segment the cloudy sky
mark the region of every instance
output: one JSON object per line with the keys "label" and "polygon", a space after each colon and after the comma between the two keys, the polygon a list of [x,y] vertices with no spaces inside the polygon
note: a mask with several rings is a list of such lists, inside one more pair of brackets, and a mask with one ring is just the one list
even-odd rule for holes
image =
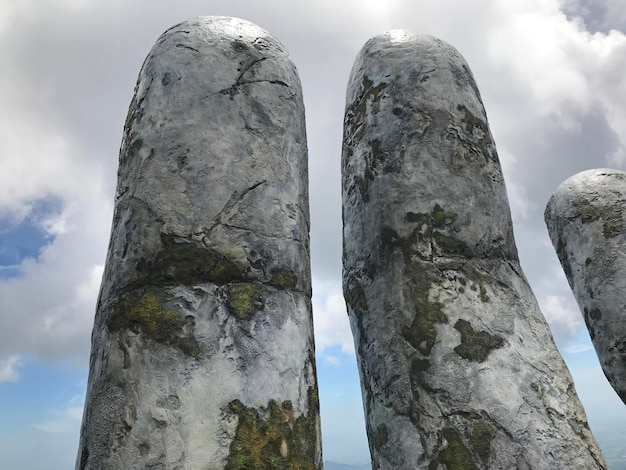
{"label": "cloudy sky", "polygon": [[64,469],[73,467],[85,390],[92,321],[110,230],[118,152],[126,113],[141,64],[156,38],[171,25],[197,15],[227,15],[248,19],[273,33],[289,50],[301,76],[306,109],[309,149],[314,307],[325,459],[357,464],[368,460],[354,351],[341,291],[341,237],[340,154],[345,89],[353,60],[365,40],[386,30],[404,28],[435,35],[455,45],[469,62],[479,86],[499,152],[508,189],[521,261],[562,353],[573,374],[593,429],[615,470],[621,455],[612,449],[626,448],[626,431],[617,433],[615,426],[626,422],[626,410],[602,375],[579,312],[542,223],[545,204],[558,184],[579,171],[603,166],[626,170],[626,3],[622,0],[405,0],[228,1],[161,0],[0,0],[0,283],[0,468],[9,470]]}

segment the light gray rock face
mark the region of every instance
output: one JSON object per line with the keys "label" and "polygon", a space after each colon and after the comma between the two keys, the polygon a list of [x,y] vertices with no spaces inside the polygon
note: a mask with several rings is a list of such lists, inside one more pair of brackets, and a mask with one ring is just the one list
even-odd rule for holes
{"label": "light gray rock face", "polygon": [[466,62],[453,47],[437,39],[404,31],[392,31],[369,40],[358,55],[348,83],[342,166],[344,241],[344,293],[355,341],[361,377],[368,436],[375,469],[540,469],[607,468],[591,432],[568,370],[556,348],[546,322],[519,265],[505,187],[496,150],[476,84]]}
{"label": "light gray rock face", "polygon": [[624,403],[626,403],[626,172],[608,169],[595,169],[578,173],[561,184],[552,196],[545,211],[545,219],[552,242],[580,308],[605,375]]}
{"label": "light gray rock face", "polygon": [[307,155],[303,101],[298,73],[283,46],[267,32],[243,20],[220,17],[201,17],[174,26],[160,37],[143,64],[127,118],[120,156],[116,201],[110,246],[94,324],[88,392],[76,468],[81,469],[159,469],[322,468],[321,447],[311,308]]}

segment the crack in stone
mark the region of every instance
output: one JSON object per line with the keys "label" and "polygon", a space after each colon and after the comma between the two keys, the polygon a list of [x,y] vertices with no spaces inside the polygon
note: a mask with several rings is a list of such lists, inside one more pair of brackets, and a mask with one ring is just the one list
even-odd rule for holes
{"label": "crack in stone", "polygon": [[180,44],[176,44],[175,48],[182,48],[191,50],[197,52],[195,53],[200,53],[200,51],[199,50],[187,45],[179,43]]}

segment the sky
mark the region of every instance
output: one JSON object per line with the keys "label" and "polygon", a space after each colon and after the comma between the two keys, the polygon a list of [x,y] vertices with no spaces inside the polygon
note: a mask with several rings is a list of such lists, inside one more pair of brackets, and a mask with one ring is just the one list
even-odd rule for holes
{"label": "sky", "polygon": [[626,409],[603,377],[580,313],[552,247],[542,217],[549,196],[561,182],[581,170],[604,167],[626,170],[626,3],[622,0],[527,0],[520,2],[493,0],[325,0],[309,1],[177,0],[0,0],[0,255],[0,468],[10,470],[73,468],[85,392],[93,315],[110,233],[118,155],[124,121],[141,64],[158,36],[172,25],[201,14],[244,17],[269,31],[285,45],[298,69],[304,92],[309,152],[313,301],[325,460],[356,464],[369,461],[353,342],[341,290],[341,223],[340,162],[345,90],[355,56],[366,40],[389,29],[407,29],[436,36],[454,45],[466,58],[478,83],[503,167],[521,262],[561,352],[572,373],[589,421],[612,469],[626,469]]}

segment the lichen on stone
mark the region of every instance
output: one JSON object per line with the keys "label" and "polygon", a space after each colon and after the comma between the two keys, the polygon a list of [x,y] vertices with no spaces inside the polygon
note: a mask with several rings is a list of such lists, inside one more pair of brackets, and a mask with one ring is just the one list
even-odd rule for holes
{"label": "lichen on stone", "polygon": [[285,268],[280,268],[280,269],[273,271],[271,279],[266,283],[269,285],[275,287],[279,289],[295,289],[297,284],[298,280],[297,276],[292,271]]}
{"label": "lichen on stone", "polygon": [[437,339],[437,334],[435,326],[438,323],[447,323],[448,319],[442,311],[444,305],[438,302],[429,302],[427,293],[419,292],[414,300],[416,309],[414,318],[410,326],[402,328],[402,336],[411,346],[425,355],[429,355]]}
{"label": "lichen on stone", "polygon": [[141,260],[136,267],[139,277],[135,284],[144,285],[171,285],[175,284],[190,285],[209,282],[220,284],[242,280],[244,277],[240,270],[232,261],[200,243],[168,234],[161,234],[162,250],[156,254],[153,260]]}
{"label": "lichen on stone", "polygon": [[442,255],[469,256],[471,256],[471,251],[467,244],[461,240],[437,231],[433,231],[433,238]]}
{"label": "lichen on stone", "polygon": [[309,392],[309,409],[306,415],[297,416],[290,401],[277,402],[271,399],[266,407],[256,408],[244,406],[239,400],[230,401],[226,413],[237,416],[238,420],[234,438],[230,446],[230,450],[225,469],[230,470],[258,469],[263,470],[316,470],[315,461],[317,430],[316,416],[319,405],[316,393],[310,387]]}
{"label": "lichen on stone", "polygon": [[375,449],[379,450],[384,444],[388,442],[389,438],[389,432],[388,428],[386,424],[382,424],[377,427],[376,431],[371,438],[371,442]]}
{"label": "lichen on stone", "polygon": [[437,457],[432,460],[429,465],[429,470],[438,470],[442,464],[446,470],[478,470],[478,467],[472,458],[472,454],[463,442],[459,433],[456,429],[448,427],[442,430],[442,434],[448,444],[443,448],[439,450]]}
{"label": "lichen on stone", "polygon": [[610,205],[595,205],[586,200],[571,202],[580,215],[582,224],[584,224],[602,220],[603,224],[603,235],[607,238],[613,238],[623,232],[624,228],[624,223],[622,213],[623,208],[620,204]]}
{"label": "lichen on stone", "polygon": [[464,114],[462,121],[465,125],[466,135],[470,137],[475,145],[477,145],[482,155],[487,161],[492,160],[497,160],[497,156],[493,147],[492,142],[486,120],[475,116],[466,106],[459,104],[456,108]]}
{"label": "lichen on stone", "polygon": [[458,218],[458,214],[451,211],[447,211],[442,208],[439,204],[436,204],[433,209],[431,214],[432,222],[433,226],[441,228],[449,224],[454,221]]}
{"label": "lichen on stone", "polygon": [[365,118],[368,103],[375,102],[379,100],[383,90],[388,86],[384,81],[375,86],[373,85],[373,81],[364,75],[362,83],[362,97],[347,111],[353,115],[351,121],[354,126],[361,125]]}
{"label": "lichen on stone", "polygon": [[229,311],[239,320],[249,320],[257,312],[263,308],[263,289],[261,285],[253,283],[237,283],[235,284],[229,284],[226,288],[227,297],[226,304]]}
{"label": "lichen on stone", "polygon": [[490,455],[491,443],[495,435],[495,428],[489,423],[485,421],[478,421],[473,424],[470,436],[470,443],[474,451],[483,459],[488,459],[489,455]]}
{"label": "lichen on stone", "polygon": [[459,319],[454,326],[461,334],[461,344],[454,348],[455,352],[465,359],[476,362],[484,362],[492,350],[500,348],[504,345],[504,341],[502,337],[488,333],[489,332],[475,330],[467,320]]}
{"label": "lichen on stone", "polygon": [[141,332],[157,342],[176,346],[188,355],[195,356],[199,355],[199,346],[194,337],[184,331],[185,320],[178,311],[164,308],[162,298],[156,293],[150,290],[142,289],[121,294],[113,306],[113,310],[107,321],[107,327],[112,332],[120,331],[126,329],[132,329]]}

